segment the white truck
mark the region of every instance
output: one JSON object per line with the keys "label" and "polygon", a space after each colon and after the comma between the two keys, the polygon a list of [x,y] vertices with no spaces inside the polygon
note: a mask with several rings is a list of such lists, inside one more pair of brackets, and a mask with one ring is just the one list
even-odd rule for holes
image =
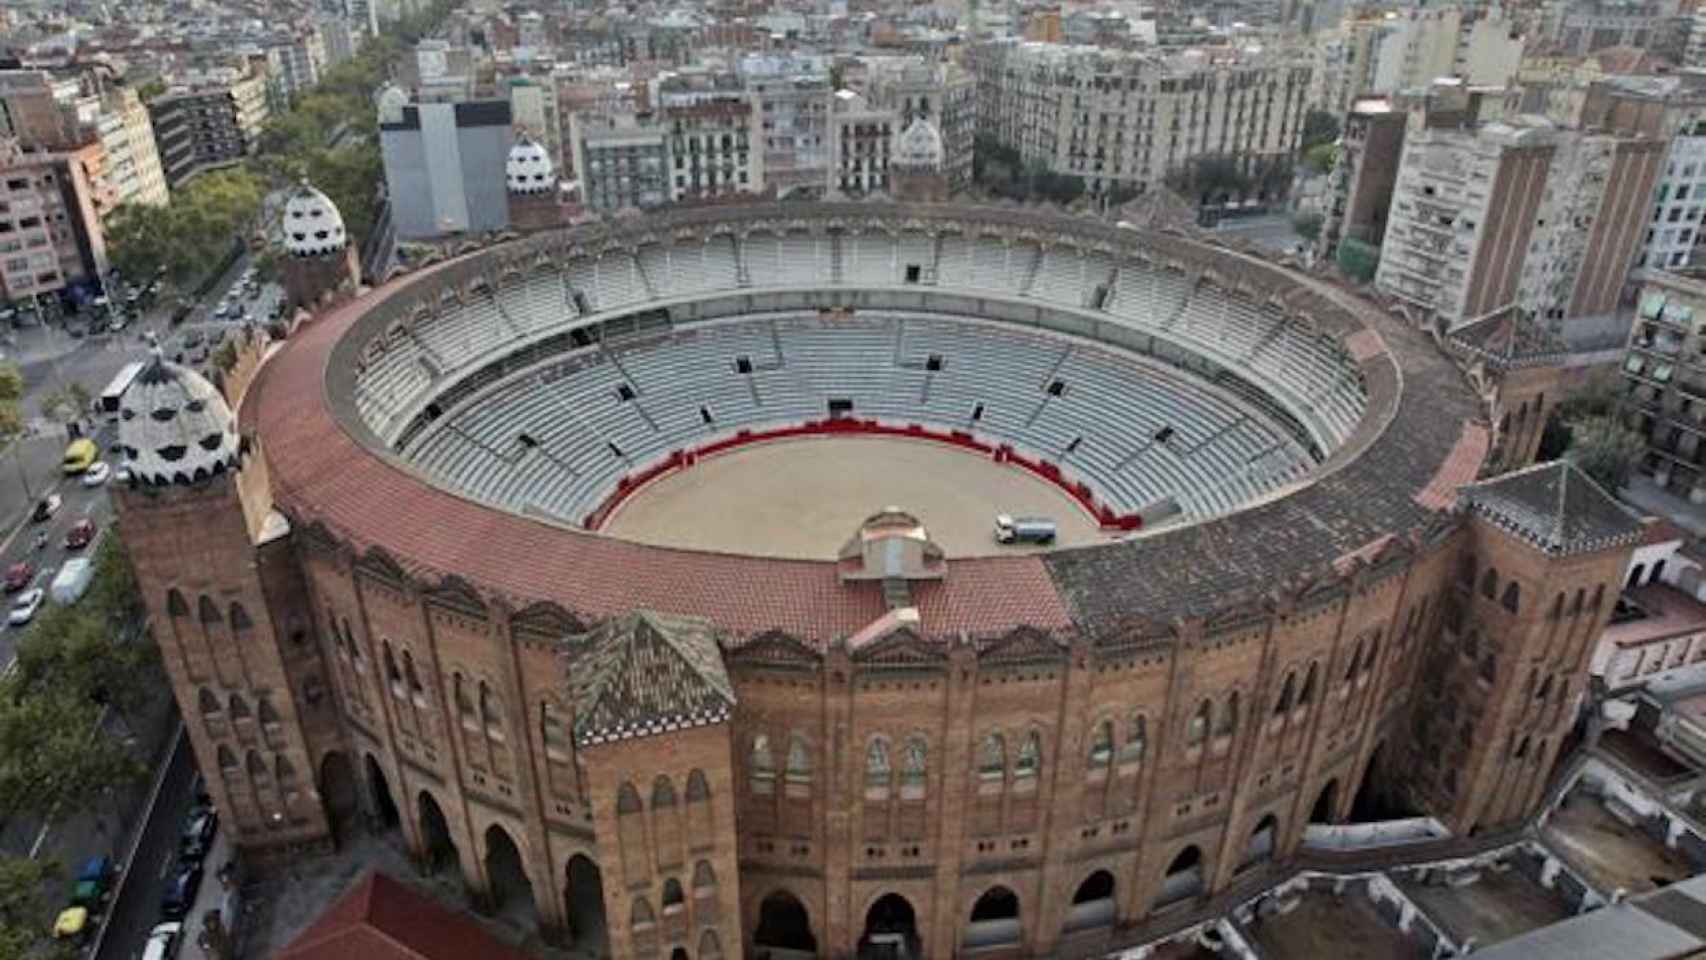
{"label": "white truck", "polygon": [[93,577],[94,569],[90,558],[78,557],[66,561],[51,582],[49,593],[56,604],[67,606],[76,603],[86,591]]}
{"label": "white truck", "polygon": [[994,531],[996,541],[1005,544],[1027,543],[1038,544],[1048,544],[1054,542],[1056,535],[1056,525],[1051,519],[1039,517],[1015,517],[1003,514],[996,517]]}

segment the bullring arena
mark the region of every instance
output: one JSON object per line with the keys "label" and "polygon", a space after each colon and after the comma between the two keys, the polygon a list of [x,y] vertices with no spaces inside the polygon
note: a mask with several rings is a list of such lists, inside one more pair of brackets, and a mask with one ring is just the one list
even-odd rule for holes
{"label": "bullring arena", "polygon": [[[1528,467],[1550,399],[1546,380],[1447,349],[1378,307],[1286,267],[1180,235],[1011,208],[787,203],[685,210],[510,239],[437,263],[322,311],[269,353],[240,397],[241,463],[118,493],[122,521],[197,750],[245,848],[284,854],[337,840],[360,817],[411,851],[423,870],[458,871],[482,908],[524,916],[542,939],[617,957],[1090,956],[1211,937],[1219,919],[1309,869],[1355,869],[1307,845],[1322,828],[1401,812],[1436,817],[1452,850],[1475,850],[1536,813],[1583,687],[1585,645],[1604,623],[1639,526],[1571,467]],[[997,546],[989,526],[999,512],[1052,516],[1062,541],[1049,550]]]}

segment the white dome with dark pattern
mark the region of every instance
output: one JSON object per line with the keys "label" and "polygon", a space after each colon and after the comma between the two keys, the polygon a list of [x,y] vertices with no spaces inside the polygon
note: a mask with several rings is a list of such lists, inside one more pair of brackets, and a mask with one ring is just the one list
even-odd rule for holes
{"label": "white dome with dark pattern", "polygon": [[553,164],[545,148],[530,138],[523,135],[510,150],[506,163],[506,178],[508,189],[514,193],[543,193],[554,189],[556,184]]}
{"label": "white dome with dark pattern", "polygon": [[156,353],[125,392],[120,403],[119,444],[136,483],[152,486],[193,484],[222,473],[239,469],[242,447],[233,415],[221,394],[209,381],[190,369],[168,362]]}
{"label": "white dome with dark pattern", "polygon": [[285,248],[292,255],[302,257],[319,256],[338,252],[344,249],[348,243],[344,223],[339,211],[327,196],[304,181],[286,202],[283,215],[282,228]]}
{"label": "white dome with dark pattern", "polygon": [[945,150],[941,135],[935,126],[922,117],[918,117],[897,138],[893,159],[895,164],[915,170],[935,170],[940,168],[943,162]]}

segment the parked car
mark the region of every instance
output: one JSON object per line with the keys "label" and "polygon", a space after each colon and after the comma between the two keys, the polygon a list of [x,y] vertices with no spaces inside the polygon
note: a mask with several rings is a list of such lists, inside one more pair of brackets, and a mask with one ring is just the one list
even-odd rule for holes
{"label": "parked car", "polygon": [[111,859],[105,856],[95,856],[86,861],[78,873],[73,887],[72,904],[95,909],[104,899],[114,875],[114,868]]}
{"label": "parked car", "polygon": [[39,523],[46,522],[58,511],[63,502],[61,496],[55,493],[50,493],[37,503],[32,513],[32,521]]}
{"label": "parked car", "polygon": [[66,561],[52,580],[49,589],[55,602],[63,606],[74,604],[83,595],[92,579],[93,573],[93,563],[88,557],[77,557]]}
{"label": "parked car", "polygon": [[37,571],[34,565],[26,561],[21,561],[10,566],[5,573],[4,588],[6,593],[15,593],[29,587],[36,575]]}
{"label": "parked car", "polygon": [[120,483],[129,483],[132,476],[131,466],[127,463],[119,467],[113,474],[113,479]]}
{"label": "parked car", "polygon": [[171,877],[167,880],[161,902],[161,916],[168,921],[182,920],[193,906],[203,878],[203,866],[198,862],[180,862]]}
{"label": "parked car", "polygon": [[81,483],[84,487],[94,487],[105,483],[110,478],[111,472],[109,465],[102,461],[96,461],[84,472]]}
{"label": "parked car", "polygon": [[54,939],[79,945],[86,942],[93,928],[89,921],[89,909],[81,906],[72,906],[61,911],[57,917],[53,929]]}
{"label": "parked car", "polygon": [[43,602],[46,593],[41,588],[33,588],[18,595],[14,600],[8,614],[8,623],[14,626],[22,626],[28,624],[36,614]]}
{"label": "parked car", "polygon": [[88,546],[93,540],[96,534],[96,525],[93,519],[86,517],[73,525],[67,533],[65,539],[65,547],[69,550],[77,550]]}
{"label": "parked car", "polygon": [[185,862],[193,861],[198,862],[205,858],[211,847],[217,831],[218,821],[217,812],[208,806],[192,810],[190,817],[183,830],[180,838],[179,851],[181,860]]}
{"label": "parked car", "polygon": [[171,960],[176,956],[181,945],[183,924],[179,922],[165,922],[155,926],[149,934],[142,956],[142,960]]}
{"label": "parked car", "polygon": [[197,808],[211,807],[212,801],[211,795],[208,791],[205,777],[198,769],[192,778],[191,792],[192,804]]}

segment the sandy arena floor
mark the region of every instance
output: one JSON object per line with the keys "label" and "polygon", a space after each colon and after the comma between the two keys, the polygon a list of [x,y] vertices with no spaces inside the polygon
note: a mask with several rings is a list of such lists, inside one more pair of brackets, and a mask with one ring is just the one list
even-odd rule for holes
{"label": "sandy arena floor", "polygon": [[608,535],[654,544],[807,559],[831,559],[864,518],[886,506],[898,506],[918,516],[949,557],[1021,552],[1029,548],[1000,546],[992,540],[993,517],[998,513],[1048,516],[1058,524],[1058,545],[1087,544],[1106,539],[1092,518],[1067,494],[1027,473],[945,445],[900,439],[860,437],[782,441],[737,450],[653,483],[628,500],[603,527]]}

